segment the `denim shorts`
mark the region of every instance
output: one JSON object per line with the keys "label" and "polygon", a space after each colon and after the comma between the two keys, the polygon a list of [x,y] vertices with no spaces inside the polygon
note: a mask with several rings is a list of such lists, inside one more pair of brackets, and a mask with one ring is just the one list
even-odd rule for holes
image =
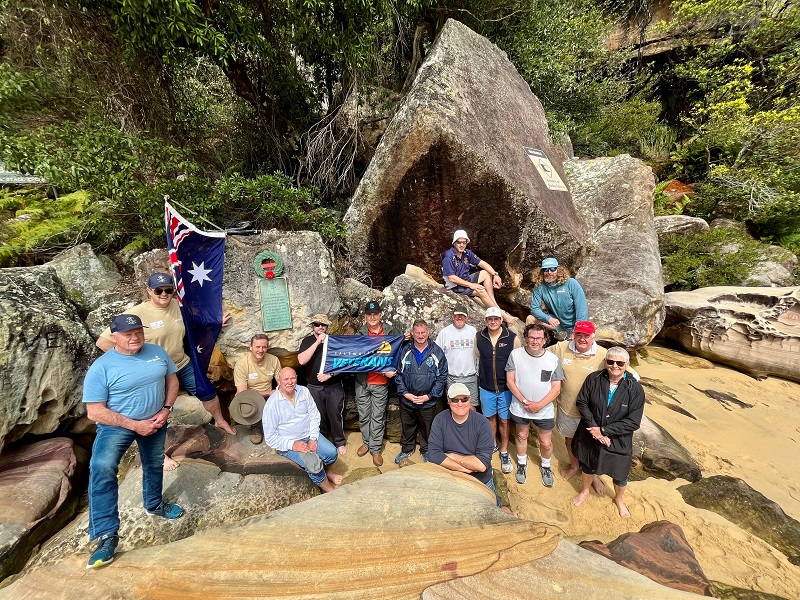
{"label": "denim shorts", "polygon": [[[474,291],[473,289],[463,286],[457,285],[449,290],[457,294],[470,296],[473,295]],[[480,275],[480,271],[470,274],[468,277],[464,278],[472,283],[477,283]]]}
{"label": "denim shorts", "polygon": [[485,417],[489,418],[498,415],[501,420],[509,420],[509,411],[512,398],[511,392],[507,390],[503,392],[495,392],[487,390],[479,387],[481,411]]}

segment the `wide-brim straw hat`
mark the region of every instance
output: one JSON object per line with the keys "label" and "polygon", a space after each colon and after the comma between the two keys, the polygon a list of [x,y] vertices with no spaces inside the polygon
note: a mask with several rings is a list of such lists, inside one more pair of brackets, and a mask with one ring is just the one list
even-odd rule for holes
{"label": "wide-brim straw hat", "polygon": [[265,404],[265,399],[257,392],[253,390],[246,390],[236,394],[229,407],[230,416],[236,422],[243,425],[251,425],[261,421]]}

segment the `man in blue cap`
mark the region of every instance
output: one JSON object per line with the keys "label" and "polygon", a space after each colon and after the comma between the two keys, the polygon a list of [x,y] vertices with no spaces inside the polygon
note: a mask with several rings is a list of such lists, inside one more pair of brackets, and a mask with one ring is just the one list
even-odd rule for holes
{"label": "man in blue cap", "polygon": [[174,520],[184,514],[181,506],[164,502],[162,495],[164,451],[168,417],[172,411],[179,389],[176,366],[164,349],[157,345],[145,343],[144,327],[138,315],[122,314],[112,320],[110,328],[113,347],[90,366],[84,382],[83,396],[88,418],[97,423],[97,435],[93,445],[90,464],[89,503],[89,532],[91,539],[98,539],[98,544],[87,565],[87,570],[112,563],[119,539],[118,485],[117,477],[120,460],[133,442],[137,443],[142,466],[144,508],[147,514]]}
{"label": "man in blue cap", "polygon": [[588,320],[588,307],[585,294],[579,283],[571,277],[569,271],[553,257],[543,259],[541,268],[534,271],[534,289],[532,294],[531,309],[532,315],[526,319],[526,324],[539,323],[552,332],[557,340],[565,340],[570,337],[577,321]]}

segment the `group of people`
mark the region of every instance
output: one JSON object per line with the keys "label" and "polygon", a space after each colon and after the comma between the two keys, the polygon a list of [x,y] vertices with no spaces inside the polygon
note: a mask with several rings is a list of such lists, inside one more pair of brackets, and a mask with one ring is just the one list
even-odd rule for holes
{"label": "group of people", "polygon": [[[599,474],[611,475],[615,490],[614,501],[621,516],[630,516],[623,498],[632,459],[632,437],[643,416],[644,394],[624,349],[598,347],[582,288],[552,256],[545,259],[533,278],[537,281],[522,341],[507,325],[517,320],[498,306],[493,291],[503,286],[499,273],[469,250],[467,232],[458,230],[441,263],[446,287],[457,294],[477,297],[485,306],[484,327],[479,331],[467,322],[467,309],[460,304],[453,309],[452,322],[431,341],[427,322],[418,319],[406,333],[396,370],[356,374],[356,397],[362,441],[357,456],[371,455],[374,466],[381,466],[390,382],[394,381],[399,396],[402,431],[398,464],[419,449],[422,460],[471,475],[494,491],[491,463],[493,453],[498,451],[503,474],[515,472],[509,448],[510,420],[515,423],[516,481],[523,485],[527,481],[528,437],[533,426],[539,443],[541,481],[546,488],[555,485],[551,464],[554,428],[563,436],[571,465],[559,472],[566,479],[582,474],[581,492],[572,500],[576,507],[586,501],[592,488],[600,495],[606,493]],[[90,466],[90,537],[99,541],[86,567],[93,568],[112,563],[118,542],[117,471],[122,454],[136,440],[142,461],[144,511],[172,520],[183,515],[183,508],[162,498],[163,469],[174,468],[164,454],[165,426],[181,387],[192,394],[196,388],[191,363],[183,350],[184,331],[171,274],[155,273],[148,279],[147,300],[114,318],[96,344],[106,352],[89,368],[83,390],[87,413],[98,425]],[[231,407],[232,420],[250,426],[251,442],[265,443],[303,468],[323,493],[342,482],[331,466],[347,451],[343,423],[344,395],[343,376],[321,372],[323,347],[331,323],[326,314],[311,317],[312,332],[302,340],[297,359],[305,368],[306,386],[298,385],[297,373],[269,353],[269,338],[261,332],[252,337],[248,353],[236,364],[234,375],[237,394]],[[365,322],[357,334],[375,336],[399,334],[383,321],[381,305],[373,300],[364,307]],[[201,399],[219,428],[233,435],[237,430],[223,417],[217,395]],[[559,341],[547,349],[548,335]]]}

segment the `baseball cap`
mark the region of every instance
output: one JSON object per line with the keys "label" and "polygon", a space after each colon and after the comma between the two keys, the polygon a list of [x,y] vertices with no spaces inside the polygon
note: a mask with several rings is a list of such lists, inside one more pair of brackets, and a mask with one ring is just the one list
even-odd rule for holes
{"label": "baseball cap", "polygon": [[452,243],[455,243],[458,239],[463,238],[465,238],[469,243],[470,239],[465,230],[461,229],[454,231]]}
{"label": "baseball cap", "polygon": [[379,303],[375,301],[369,301],[366,305],[364,310],[365,314],[378,314],[383,313]]}
{"label": "baseball cap", "polygon": [[153,289],[166,285],[174,287],[175,286],[174,281],[172,275],[166,273],[160,272],[156,272],[151,275],[148,279],[148,288]]}
{"label": "baseball cap", "polygon": [[470,396],[470,393],[467,387],[462,383],[454,383],[449,387],[448,392],[448,398],[452,399],[458,396]]}
{"label": "baseball cap", "polygon": [[498,317],[502,318],[502,312],[499,308],[495,307],[490,307],[486,309],[485,314],[485,318],[494,317]]}
{"label": "baseball cap", "polygon": [[593,323],[589,321],[578,321],[575,325],[573,330],[575,333],[592,334],[596,333],[596,329]]}
{"label": "baseball cap", "polygon": [[130,314],[122,314],[113,318],[110,325],[110,329],[111,333],[126,332],[134,329],[146,327],[143,324],[139,316]]}
{"label": "baseball cap", "polygon": [[542,268],[557,268],[559,265],[558,261],[554,258],[553,257],[549,257],[544,259],[541,264]]}
{"label": "baseball cap", "polygon": [[454,315],[458,314],[466,316],[468,316],[467,309],[463,305],[459,304],[454,307],[453,311],[452,311]]}

